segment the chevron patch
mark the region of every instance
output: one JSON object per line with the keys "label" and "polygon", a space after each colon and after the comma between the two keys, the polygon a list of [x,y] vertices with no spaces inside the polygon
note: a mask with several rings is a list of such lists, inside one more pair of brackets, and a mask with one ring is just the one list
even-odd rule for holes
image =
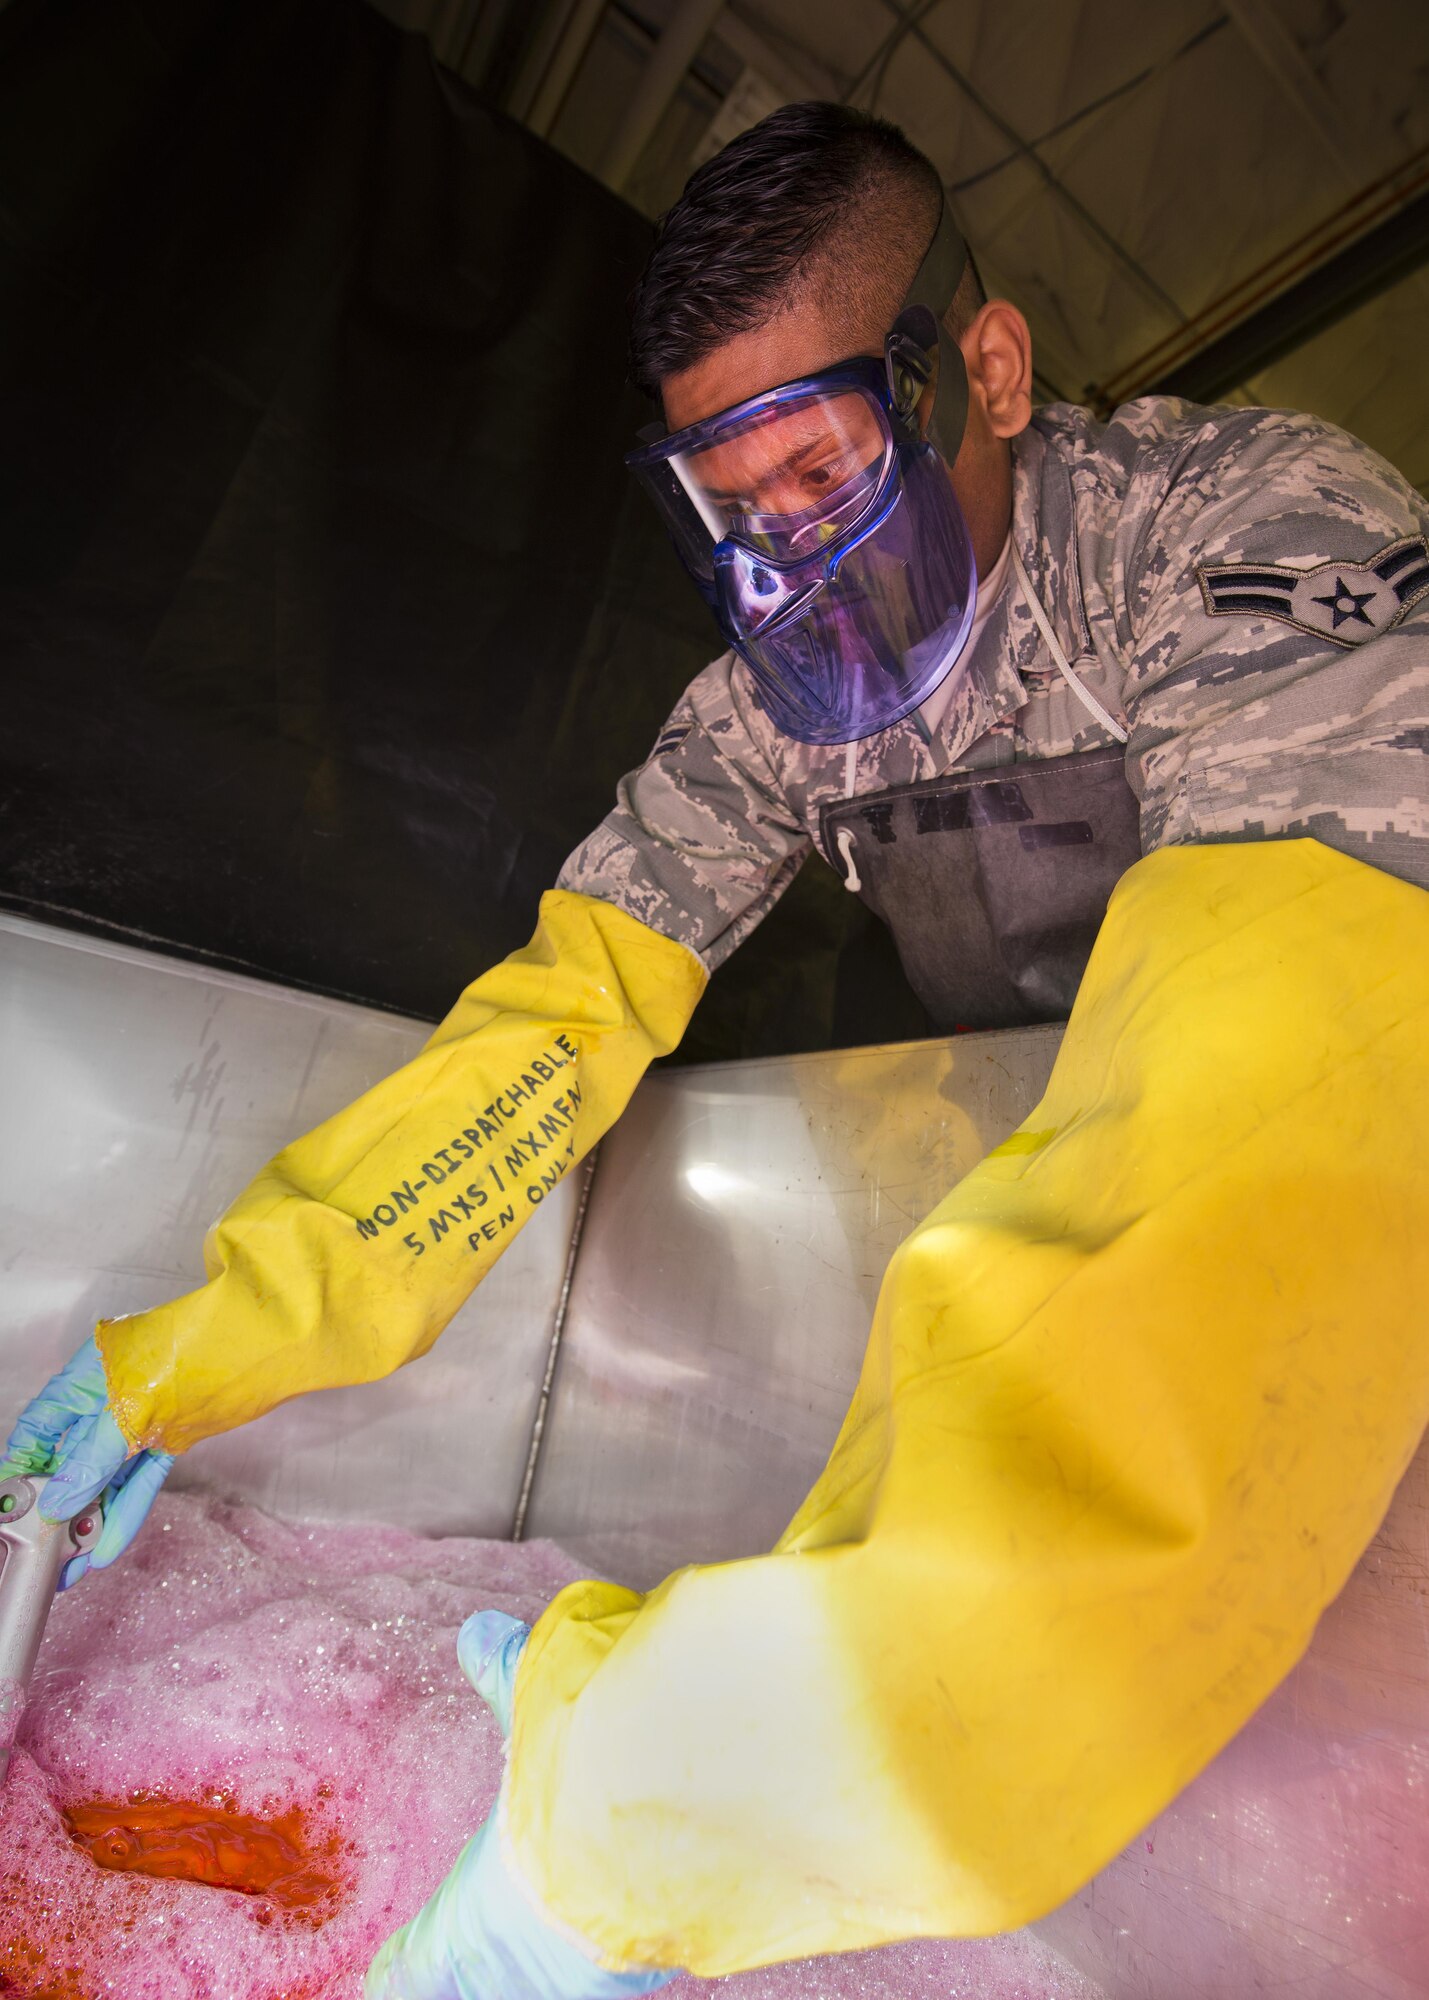
{"label": "chevron patch", "polygon": [[1393,542],[1366,563],[1327,562],[1307,570],[1272,564],[1198,565],[1196,572],[1207,612],[1214,616],[1271,617],[1343,646],[1354,646],[1393,626],[1429,589],[1429,540],[1422,536]]}

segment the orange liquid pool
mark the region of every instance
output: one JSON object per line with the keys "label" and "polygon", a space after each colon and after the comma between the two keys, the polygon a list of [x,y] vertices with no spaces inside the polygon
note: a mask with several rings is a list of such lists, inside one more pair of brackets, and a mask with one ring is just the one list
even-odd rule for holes
{"label": "orange liquid pool", "polygon": [[[0,2000],[359,2000],[372,1955],[435,1891],[496,1797],[504,1758],[500,1733],[458,1666],[456,1632],[471,1609],[492,1604],[532,1621],[581,1566],[550,1544],[497,1544],[456,1536],[426,1541],[384,1527],[290,1525],[210,1498],[160,1495],[149,1523],[122,1562],[91,1575],[56,1602],[0,1799]],[[675,2000],[1090,2000],[1089,1991],[1033,1941],[1015,1937],[962,1943],[927,1940],[876,1956],[776,1967],[707,1984],[681,1979],[667,1991]]]}
{"label": "orange liquid pool", "polygon": [[259,1897],[288,1912],[307,1912],[316,1925],[324,1921],[340,1885],[337,1867],[339,1843],[335,1834],[314,1840],[298,1807],[267,1820],[237,1810],[230,1799],[219,1797],[204,1803],[153,1798],[117,1803],[95,1802],[67,1806],[63,1815],[73,1839],[101,1868],[183,1880]]}
{"label": "orange liquid pool", "polygon": [[[341,1840],[335,1832],[317,1833],[300,1807],[266,1818],[239,1811],[231,1798],[220,1794],[202,1802],[141,1796],[122,1802],[94,1801],[69,1805],[61,1813],[71,1840],[102,1869],[183,1881],[261,1899],[255,1920],[268,1925],[281,1910],[287,1922],[319,1929],[342,1903]],[[0,1996],[16,1995],[19,2000],[92,2000],[92,1989],[77,1971],[54,1965],[54,1953],[27,1940],[20,1926],[6,1937],[6,1968],[0,1968]],[[293,2000],[301,1989],[285,1987],[285,1996]]]}

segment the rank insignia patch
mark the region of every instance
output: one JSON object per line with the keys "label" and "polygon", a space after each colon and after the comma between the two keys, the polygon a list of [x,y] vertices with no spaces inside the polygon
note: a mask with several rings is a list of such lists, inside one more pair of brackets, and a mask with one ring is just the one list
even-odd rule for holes
{"label": "rank insignia patch", "polygon": [[1395,624],[1429,588],[1429,540],[1417,537],[1390,544],[1366,563],[1327,562],[1308,570],[1265,564],[1198,565],[1197,572],[1206,608],[1211,615],[1269,616],[1345,646],[1358,644]]}

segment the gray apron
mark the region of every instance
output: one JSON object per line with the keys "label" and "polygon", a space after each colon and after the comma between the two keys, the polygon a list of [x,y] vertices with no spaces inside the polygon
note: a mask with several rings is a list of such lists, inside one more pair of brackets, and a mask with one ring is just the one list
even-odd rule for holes
{"label": "gray apron", "polygon": [[822,851],[891,931],[908,980],[932,1019],[945,1031],[1013,1026],[1067,1019],[1113,886],[1140,855],[1139,804],[1126,779],[1124,749],[1115,745],[1053,759],[948,773],[932,780],[824,805],[821,816]]}

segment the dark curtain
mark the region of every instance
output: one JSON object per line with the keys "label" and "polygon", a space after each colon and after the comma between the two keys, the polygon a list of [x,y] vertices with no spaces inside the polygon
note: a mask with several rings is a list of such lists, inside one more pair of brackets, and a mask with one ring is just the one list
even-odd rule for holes
{"label": "dark curtain", "polygon": [[[705,614],[621,465],[647,409],[625,382],[626,302],[651,240],[645,219],[440,71],[426,49],[356,0],[18,0],[0,15],[0,672],[0,902],[11,909],[434,1019],[475,972],[529,936],[538,895],[648,746],[683,684],[717,647]],[[714,986],[683,1054],[763,1053],[920,1031],[885,940],[819,862]]]}

